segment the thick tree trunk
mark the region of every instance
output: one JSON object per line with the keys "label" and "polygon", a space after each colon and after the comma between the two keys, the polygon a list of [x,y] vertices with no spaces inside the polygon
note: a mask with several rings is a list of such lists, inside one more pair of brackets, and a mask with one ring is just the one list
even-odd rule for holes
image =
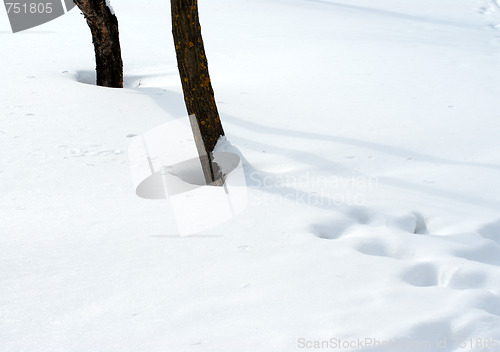
{"label": "thick tree trunk", "polygon": [[105,0],[73,0],[83,14],[91,31],[95,52],[96,68],[97,78],[96,83],[100,86],[119,88],[123,88],[123,66],[119,38],[118,22],[116,16],[112,14]]}
{"label": "thick tree trunk", "polygon": [[210,157],[219,137],[224,135],[215,100],[208,69],[208,65],[202,38],[198,12],[197,0],[171,0],[172,29],[176,52],[179,71],[183,89],[186,107],[189,115],[195,115],[198,126],[206,153]]}

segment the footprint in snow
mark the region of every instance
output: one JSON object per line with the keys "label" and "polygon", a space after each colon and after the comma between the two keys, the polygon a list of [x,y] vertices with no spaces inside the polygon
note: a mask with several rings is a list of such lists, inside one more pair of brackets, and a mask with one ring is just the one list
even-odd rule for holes
{"label": "footprint in snow", "polygon": [[406,269],[401,275],[401,279],[405,282],[413,286],[422,287],[438,286],[439,282],[438,278],[439,274],[439,270],[436,264],[430,262],[428,263],[421,263],[415,264]]}
{"label": "footprint in snow", "polygon": [[420,262],[422,263],[412,264],[403,270],[401,277],[403,281],[413,286],[422,287],[429,287],[433,286],[446,287],[458,290],[478,289],[483,288],[488,279],[487,275],[481,270],[464,265],[458,266],[450,264],[444,265],[434,262]]}
{"label": "footprint in snow", "polygon": [[354,226],[359,225],[373,226],[373,227],[386,225],[390,228],[398,229],[413,234],[428,234],[426,221],[422,215],[416,212],[411,213],[401,216],[386,218],[381,217],[376,215],[374,211],[363,207],[351,207],[345,211],[337,213],[331,218],[320,223],[313,224],[310,228],[313,234],[317,237],[325,239],[337,239],[343,236],[348,230]]}
{"label": "footprint in snow", "polygon": [[319,238],[331,240],[332,239],[338,239],[346,233],[350,227],[356,223],[352,219],[342,214],[336,214],[333,217],[320,223],[314,224],[310,227],[311,232],[317,237]]}
{"label": "footprint in snow", "polygon": [[425,219],[420,213],[414,212],[412,213],[401,216],[393,217],[388,219],[387,224],[390,227],[399,229],[403,231],[415,234],[428,234],[427,225]]}
{"label": "footprint in snow", "polygon": [[115,157],[123,153],[120,149],[108,149],[104,148],[100,145],[91,145],[77,146],[61,145],[57,148],[65,150],[65,156],[62,158],[75,157],[90,157],[94,156],[103,157]]}
{"label": "footprint in snow", "polygon": [[391,257],[395,257],[393,254],[389,244],[385,241],[381,241],[381,240],[377,238],[372,238],[368,239],[364,238],[366,239],[361,240],[354,244],[353,243],[353,248],[359,252],[368,255],[372,256]]}
{"label": "footprint in snow", "polygon": [[483,6],[479,8],[477,12],[480,14],[485,15],[489,15],[493,13],[494,12],[494,8],[491,6]]}
{"label": "footprint in snow", "polygon": [[482,238],[484,239],[478,239],[476,243],[469,245],[464,248],[456,250],[454,253],[456,256],[477,262],[496,266],[500,266],[500,247],[497,242],[490,239]]}
{"label": "footprint in snow", "polygon": [[367,224],[371,222],[374,218],[375,217],[375,213],[371,210],[367,208],[358,206],[360,207],[351,207],[344,213],[347,215],[355,221],[360,224]]}
{"label": "footprint in snow", "polygon": [[499,246],[500,244],[500,219],[484,226],[479,230],[479,234],[484,238],[489,239],[496,242]]}

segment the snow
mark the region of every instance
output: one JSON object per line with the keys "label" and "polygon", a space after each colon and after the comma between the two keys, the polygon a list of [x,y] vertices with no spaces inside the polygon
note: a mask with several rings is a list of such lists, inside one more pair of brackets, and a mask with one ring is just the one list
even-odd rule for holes
{"label": "snow", "polygon": [[106,6],[110,9],[111,13],[111,14],[115,15],[114,9],[113,8],[109,0],[106,0]]}
{"label": "snow", "polygon": [[[499,350],[500,346],[500,189],[497,184],[500,170],[499,113],[500,11],[496,2],[485,0],[331,0],[216,0],[200,2],[200,16],[213,87],[227,139],[218,143],[220,151],[240,155],[246,178],[246,208],[230,220],[188,237],[181,237],[170,202],[137,197],[128,152],[132,141],[165,124],[188,123],[172,44],[168,1],[153,0],[146,2],[124,0],[113,4],[119,21],[125,71],[125,89],[95,87],[93,50],[90,33],[79,11],[72,11],[55,21],[12,35],[6,14],[0,16],[2,46],[0,128],[0,351],[253,351],[299,351],[316,349],[382,351],[396,350],[441,351]],[[182,146],[194,141],[180,134],[167,155],[182,156]]]}

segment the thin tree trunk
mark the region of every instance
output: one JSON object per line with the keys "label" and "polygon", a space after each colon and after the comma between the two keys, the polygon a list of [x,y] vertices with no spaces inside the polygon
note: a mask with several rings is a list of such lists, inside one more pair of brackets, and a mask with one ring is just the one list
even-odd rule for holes
{"label": "thin tree trunk", "polygon": [[73,0],[83,14],[91,31],[95,52],[96,70],[97,78],[96,83],[100,86],[119,88],[123,88],[123,65],[120,46],[118,25],[118,21],[115,15],[111,13],[110,9],[107,5],[105,0]]}
{"label": "thin tree trunk", "polygon": [[211,153],[212,153],[219,137],[225,134],[219,116],[210,79],[207,60],[202,39],[197,0],[171,0],[172,30],[176,52],[178,67],[183,89],[186,107],[189,115],[195,115],[205,150],[211,161]]}

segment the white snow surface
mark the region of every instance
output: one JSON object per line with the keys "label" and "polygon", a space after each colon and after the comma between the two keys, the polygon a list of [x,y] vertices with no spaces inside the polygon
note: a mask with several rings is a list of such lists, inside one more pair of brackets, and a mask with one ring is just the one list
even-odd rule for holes
{"label": "white snow surface", "polygon": [[107,6],[110,10],[113,15],[115,14],[114,9],[111,4],[110,1],[111,0],[106,0],[106,4]]}
{"label": "white snow surface", "polygon": [[125,89],[95,87],[94,60],[90,33],[81,14],[75,10],[53,22],[13,35],[4,12],[0,17],[2,51],[0,107],[0,352],[174,351],[258,352],[330,350],[347,351],[498,351],[500,340],[500,10],[493,0],[200,0],[200,16],[213,87],[227,138],[222,148],[241,155],[247,180],[248,203],[244,211],[231,220],[194,236],[180,237],[167,201],[137,198],[128,166],[127,149],[133,137],[174,119],[187,119],[171,36],[169,1],[115,1],[114,6],[119,22],[125,74]]}

